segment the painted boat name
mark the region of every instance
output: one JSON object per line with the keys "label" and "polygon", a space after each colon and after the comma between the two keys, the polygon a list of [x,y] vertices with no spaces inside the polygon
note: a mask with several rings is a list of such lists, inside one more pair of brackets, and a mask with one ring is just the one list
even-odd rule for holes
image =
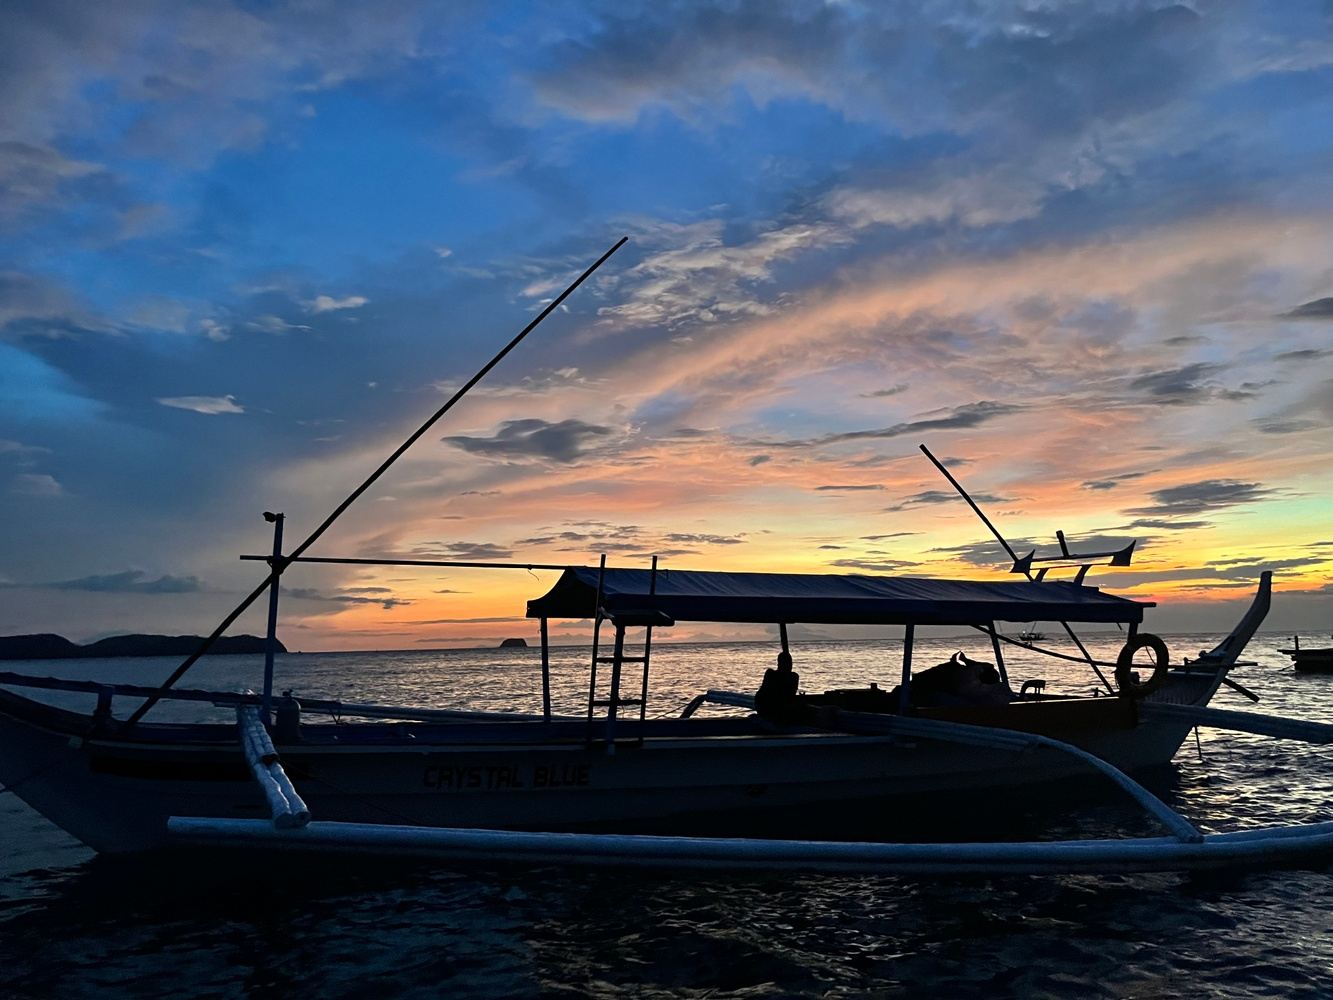
{"label": "painted boat name", "polygon": [[536,765],[528,768],[512,765],[474,765],[470,766],[432,765],[425,768],[423,774],[423,786],[441,791],[523,789],[550,789],[568,787],[587,787],[590,783],[590,764],[570,764]]}

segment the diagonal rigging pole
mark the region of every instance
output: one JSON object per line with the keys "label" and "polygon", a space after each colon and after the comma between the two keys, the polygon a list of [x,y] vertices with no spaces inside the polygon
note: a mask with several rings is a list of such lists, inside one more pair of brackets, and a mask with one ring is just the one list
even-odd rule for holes
{"label": "diagonal rigging pole", "polygon": [[269,574],[217,627],[186,660],[181,663],[167,680],[128,717],[125,724],[134,726],[157,702],[212,646],[224,633],[278,578],[289,563],[299,557],[372,485],[421,437],[480,381],[537,326],[625,243],[629,237],[622,237],[552,301],[412,434],[327,516],[315,530],[278,564],[272,566]]}
{"label": "diagonal rigging pole", "polygon": [[[1017,567],[1023,567],[1011,546],[957,480],[923,443],[920,449],[969,505],[1001,545]],[[1114,693],[1116,689],[1112,686],[1100,669],[1097,662],[1068,623],[1063,621],[1059,623],[1083,655],[1084,660],[1088,663],[1109,692]],[[1033,579],[1030,569],[1022,568],[1029,581]]]}

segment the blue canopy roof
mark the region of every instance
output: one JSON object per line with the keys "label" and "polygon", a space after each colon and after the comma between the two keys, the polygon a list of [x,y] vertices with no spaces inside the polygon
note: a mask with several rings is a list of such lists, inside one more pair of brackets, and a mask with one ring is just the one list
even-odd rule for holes
{"label": "blue canopy roof", "polygon": [[[657,570],[655,593],[650,594],[651,571],[633,569],[607,569],[604,576],[602,605],[609,613],[658,610],[679,621],[852,624],[908,624],[969,625],[993,622],[1065,621],[1107,623],[1139,623],[1151,602],[1135,602],[1067,581],[1038,582],[978,581],[879,576],[709,572],[682,570]],[[568,567],[548,594],[528,602],[527,615],[533,618],[586,618],[594,616],[599,572],[597,568]]]}

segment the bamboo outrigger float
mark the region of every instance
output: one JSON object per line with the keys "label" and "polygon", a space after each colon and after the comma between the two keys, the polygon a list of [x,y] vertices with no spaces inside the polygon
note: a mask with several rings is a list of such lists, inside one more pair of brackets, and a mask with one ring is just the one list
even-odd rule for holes
{"label": "bamboo outrigger float", "polygon": [[[1228,676],[1269,608],[1271,575],[1264,573],[1251,607],[1228,637],[1195,660],[1172,666],[1162,640],[1138,630],[1149,604],[1115,597],[1082,583],[1092,558],[1127,565],[1132,547],[1112,553],[1071,554],[1061,534],[1062,560],[1080,565],[1073,580],[1055,580],[1016,555],[950,473],[926,452],[1004,546],[1025,581],[1005,582],[838,575],[716,573],[658,569],[564,566],[549,593],[528,602],[542,639],[542,712],[498,714],[273,697],[273,657],[266,660],[262,694],[176,689],[212,638],[156,689],[0,673],[0,781],[55,823],[98,851],[127,852],[177,846],[498,861],[751,870],[799,868],[818,871],[1000,873],[1115,872],[1326,861],[1333,856],[1333,822],[1206,835],[1133,777],[1169,762],[1194,726],[1209,726],[1320,744],[1333,743],[1333,726],[1207,707],[1223,685],[1249,694]],[[754,816],[830,811],[849,805],[890,822],[900,797],[1039,785],[1088,773],[1110,782],[1163,828],[1164,836],[1020,843],[893,843],[679,835],[672,829],[704,819],[726,834]],[[777,625],[781,651],[756,692],[705,691],[673,719],[648,717],[653,631],[685,620]],[[802,693],[786,631],[794,623],[900,625],[905,633],[898,687]],[[1094,698],[1050,693],[1036,680],[1010,689],[999,624],[1058,621],[1108,693]],[[551,711],[548,621],[554,618],[594,621],[586,712],[565,717]],[[461,391],[432,417],[299,546],[282,553],[282,515],[275,515],[272,548],[269,575],[215,631],[213,639],[267,591],[270,649],[275,648],[279,578],[293,562],[368,562],[303,555],[316,538],[461,396]],[[912,671],[917,625],[970,626],[987,635],[995,663],[985,664],[960,656],[928,671]],[[143,721],[162,699],[213,703],[236,711],[236,724],[175,725]],[[1115,663],[1095,660],[1070,623],[1113,623],[1127,627],[1127,642]],[[98,696],[92,713],[70,712],[16,693],[8,688],[78,691]],[[535,326],[540,316],[464,387],[470,388]],[[144,698],[122,721],[113,713],[115,698]],[[707,703],[749,710],[744,716],[697,713]],[[544,317],[617,248],[619,243],[550,305]],[[1134,658],[1152,652],[1150,677]],[[301,715],[330,715],[332,722],[312,724]]]}

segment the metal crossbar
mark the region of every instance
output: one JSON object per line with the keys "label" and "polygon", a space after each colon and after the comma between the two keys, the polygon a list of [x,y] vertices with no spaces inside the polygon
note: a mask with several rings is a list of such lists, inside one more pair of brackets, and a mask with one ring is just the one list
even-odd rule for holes
{"label": "metal crossbar", "polygon": [[[432,722],[505,721],[566,721],[571,717],[553,716],[548,720],[544,715],[428,708],[347,702],[300,697],[302,710],[330,715],[335,718],[350,717]],[[0,671],[0,686],[6,686],[93,694],[109,697],[115,696],[142,698],[159,691],[158,687],[132,684],[108,684],[99,682],[24,675]],[[254,693],[227,692],[174,688],[160,695],[163,700],[209,703],[217,707],[229,708],[244,705],[261,705],[262,696]]]}

